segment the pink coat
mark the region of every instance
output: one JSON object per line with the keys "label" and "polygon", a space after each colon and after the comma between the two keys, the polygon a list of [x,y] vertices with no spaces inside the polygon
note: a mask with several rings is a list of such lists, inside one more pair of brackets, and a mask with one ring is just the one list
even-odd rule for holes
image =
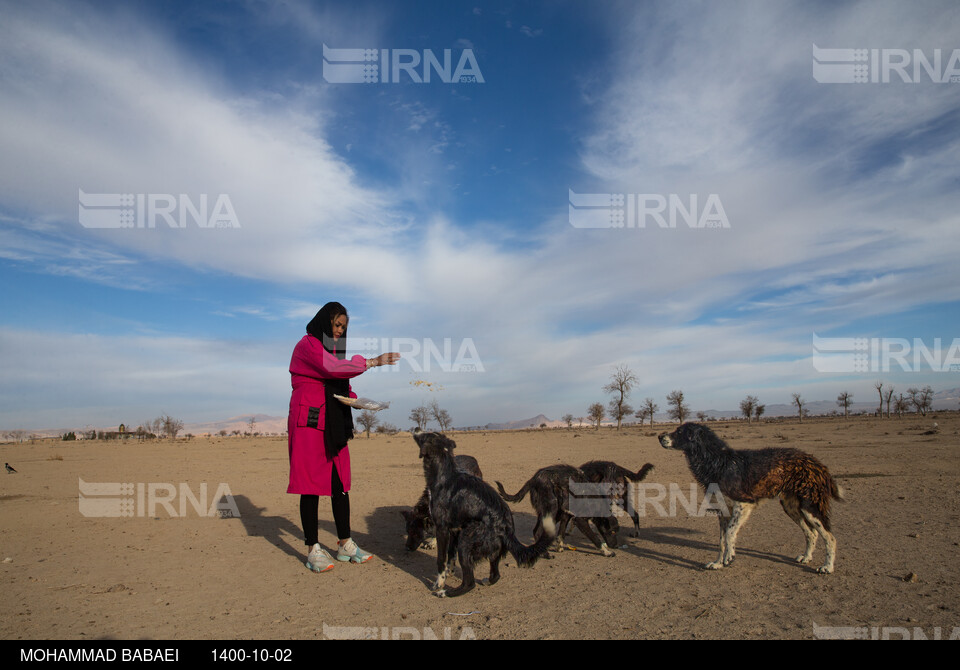
{"label": "pink coat", "polygon": [[[290,467],[288,493],[330,496],[332,491],[332,473],[334,463],[345,491],[350,491],[351,477],[349,449],[346,445],[333,460],[328,460],[324,444],[325,404],[325,393],[323,379],[351,379],[367,370],[364,356],[356,355],[349,359],[339,359],[324,349],[320,341],[313,336],[305,335],[298,343],[294,349],[289,369],[293,388],[288,415],[288,448]],[[307,426],[311,408],[318,417],[316,427]],[[351,388],[350,397],[357,397]]]}

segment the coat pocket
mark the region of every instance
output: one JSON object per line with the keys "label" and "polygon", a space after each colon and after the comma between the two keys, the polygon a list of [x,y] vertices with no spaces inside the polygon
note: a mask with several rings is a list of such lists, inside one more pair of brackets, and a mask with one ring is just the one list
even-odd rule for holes
{"label": "coat pocket", "polygon": [[307,405],[300,405],[297,422],[298,427],[318,428],[323,407],[318,407]]}

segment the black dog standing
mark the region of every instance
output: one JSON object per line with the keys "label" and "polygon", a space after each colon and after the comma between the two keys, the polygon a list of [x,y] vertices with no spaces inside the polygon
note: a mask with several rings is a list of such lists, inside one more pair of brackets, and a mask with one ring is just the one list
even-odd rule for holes
{"label": "black dog standing", "polygon": [[[512,513],[494,489],[480,478],[458,470],[452,452],[456,445],[452,440],[438,433],[415,432],[413,436],[419,447],[430,498],[429,506],[437,537],[437,567],[438,575],[433,592],[440,597],[457,597],[473,589],[476,584],[474,569],[476,560],[487,559],[490,563],[490,576],[487,583],[491,585],[499,581],[499,562],[509,551],[521,567],[530,567],[547,551],[555,533],[551,523],[534,545],[526,546],[517,541]],[[458,557],[463,576],[460,586],[450,590],[444,588],[445,580],[454,562]]]}

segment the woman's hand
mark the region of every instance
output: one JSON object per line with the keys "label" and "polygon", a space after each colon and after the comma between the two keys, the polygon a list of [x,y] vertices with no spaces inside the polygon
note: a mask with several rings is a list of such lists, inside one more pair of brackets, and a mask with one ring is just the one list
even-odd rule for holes
{"label": "woman's hand", "polygon": [[383,365],[395,365],[400,358],[400,354],[395,352],[385,353],[373,359],[367,359],[367,368],[376,367]]}

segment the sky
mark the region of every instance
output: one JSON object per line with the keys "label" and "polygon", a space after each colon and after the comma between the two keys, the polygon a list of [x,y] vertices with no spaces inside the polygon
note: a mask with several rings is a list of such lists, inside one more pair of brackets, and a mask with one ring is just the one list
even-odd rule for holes
{"label": "sky", "polygon": [[0,0],[0,419],[0,430],[132,426],[166,413],[191,424],[250,414],[286,415],[290,396],[289,355],[319,307],[335,299],[350,310],[350,354],[403,353],[400,365],[370,371],[352,381],[358,395],[392,403],[378,418],[406,429],[411,408],[436,400],[458,426],[586,413],[620,365],[638,378],[628,400],[636,408],[649,396],[664,410],[668,392],[681,389],[693,410],[732,410],[749,394],[768,404],[831,399],[846,390],[857,403],[876,399],[874,385],[960,387],[960,7],[954,2],[430,2],[408,1],[61,2]]}

